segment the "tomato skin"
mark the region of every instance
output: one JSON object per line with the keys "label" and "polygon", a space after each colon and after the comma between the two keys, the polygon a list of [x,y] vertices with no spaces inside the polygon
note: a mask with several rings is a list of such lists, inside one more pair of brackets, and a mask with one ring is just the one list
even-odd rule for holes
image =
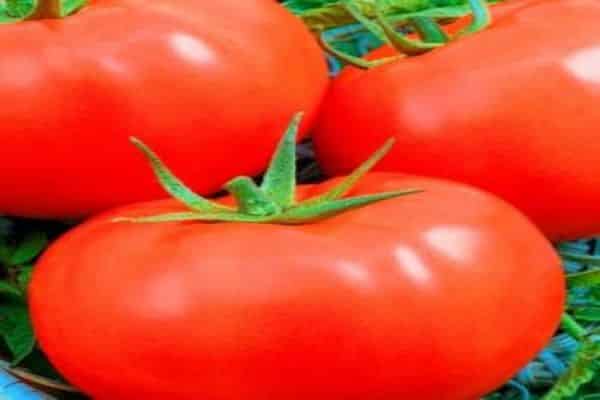
{"label": "tomato skin", "polygon": [[[398,139],[396,149],[377,167],[382,170],[441,177],[471,184],[489,191],[511,202],[536,222],[553,241],[591,236],[600,232],[600,175],[595,167],[600,156],[600,143],[595,128],[600,125],[600,113],[595,105],[600,101],[600,82],[594,72],[599,69],[600,4],[587,0],[552,0],[529,2],[498,19],[490,29],[419,57],[405,60],[366,72],[350,70],[332,85],[316,128],[315,141],[317,156],[327,173],[333,175],[345,173],[355,166],[391,135]],[[562,29],[555,29],[558,18]]]}
{"label": "tomato skin", "polygon": [[301,21],[271,0],[234,1],[166,0],[107,0],[93,3],[77,14],[62,20],[26,22],[0,26],[2,61],[0,65],[0,98],[7,99],[0,108],[0,158],[3,164],[0,174],[0,213],[41,218],[79,218],[117,205],[162,198],[163,193],[140,154],[128,141],[129,136],[137,136],[149,144],[198,192],[207,194],[218,190],[225,181],[240,174],[257,174],[264,169],[280,136],[295,112],[306,111],[303,135],[312,122],[328,83],[326,64],[318,45]]}
{"label": "tomato skin", "polygon": [[[186,400],[201,398],[208,400],[271,399],[359,400],[374,399],[464,400],[477,398],[502,384],[539,351],[555,331],[563,308],[565,292],[561,264],[550,243],[528,220],[509,205],[489,195],[455,183],[389,174],[369,174],[353,194],[369,193],[402,188],[422,188],[425,192],[379,203],[314,223],[297,226],[222,223],[131,224],[110,222],[117,216],[138,216],[182,210],[179,204],[171,200],[128,206],[89,220],[54,243],[36,266],[29,292],[32,321],[40,343],[54,365],[73,383],[99,400],[161,399]],[[328,184],[302,188],[302,197],[322,191]]]}

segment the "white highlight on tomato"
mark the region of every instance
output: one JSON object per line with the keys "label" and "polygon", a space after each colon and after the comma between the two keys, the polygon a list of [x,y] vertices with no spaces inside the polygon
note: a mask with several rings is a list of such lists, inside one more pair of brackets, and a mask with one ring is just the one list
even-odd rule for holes
{"label": "white highlight on tomato", "polygon": [[341,276],[344,280],[349,281],[364,289],[372,288],[373,284],[372,279],[369,272],[365,267],[358,263],[350,261],[340,261],[335,264],[335,270],[339,276]]}
{"label": "white highlight on tomato", "polygon": [[105,69],[111,72],[111,73],[115,73],[121,75],[121,77],[131,75],[131,71],[123,62],[119,60],[115,57],[106,57],[99,60],[100,65]]}
{"label": "white highlight on tomato", "polygon": [[600,47],[590,47],[592,48],[583,49],[576,52],[565,59],[564,66],[577,78],[587,82],[600,83]]}
{"label": "white highlight on tomato", "polygon": [[479,246],[479,236],[467,227],[457,226],[443,226],[434,228],[424,233],[424,238],[429,245],[434,249],[451,259],[458,262],[470,262],[476,254],[476,250]]}
{"label": "white highlight on tomato", "polygon": [[184,33],[174,33],[170,38],[170,43],[175,52],[180,56],[192,62],[203,64],[211,63],[215,58],[214,51],[204,43],[196,38]]}
{"label": "white highlight on tomato", "polygon": [[150,313],[145,317],[156,319],[167,319],[175,317],[183,317],[191,304],[188,295],[189,291],[187,288],[190,284],[182,278],[182,275],[176,272],[168,273],[164,271],[156,275],[155,279],[151,279],[142,286],[138,293],[141,297],[130,304],[132,308],[137,309],[140,315]]}
{"label": "white highlight on tomato", "polygon": [[421,258],[414,250],[407,246],[398,246],[394,251],[394,255],[399,265],[398,265],[401,272],[417,283],[426,283],[432,279],[431,272],[427,267],[425,263]]}

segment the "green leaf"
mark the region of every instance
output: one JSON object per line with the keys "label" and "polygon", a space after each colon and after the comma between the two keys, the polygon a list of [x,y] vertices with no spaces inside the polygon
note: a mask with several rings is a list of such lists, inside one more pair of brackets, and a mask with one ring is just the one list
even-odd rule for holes
{"label": "green leaf", "polygon": [[[13,221],[8,218],[4,217],[0,217],[0,238],[5,238],[9,236],[12,231],[13,223],[14,225]],[[1,6],[1,1],[0,4]]]}
{"label": "green leaf", "polygon": [[31,280],[31,278],[33,271],[33,267],[31,266],[25,266],[21,268],[20,268],[19,272],[17,276],[17,283],[22,293],[26,293],[28,287]]}
{"label": "green leaf", "polygon": [[593,322],[600,322],[600,307],[578,307],[573,310],[572,314],[575,319],[580,321]]}
{"label": "green leaf", "polygon": [[[574,287],[581,290],[569,290],[569,304],[573,304],[580,303],[575,307],[584,305],[587,306],[591,306],[600,307],[600,288],[599,284],[594,286],[581,288]],[[582,304],[581,301],[585,301],[585,304]]]}
{"label": "green leaf", "polygon": [[33,261],[44,249],[48,243],[47,235],[43,232],[35,231],[26,235],[22,242],[17,246],[9,261],[10,265],[21,265]]}
{"label": "green leaf", "polygon": [[33,267],[30,265],[23,267],[19,269],[19,273],[17,276],[17,283],[22,292],[25,293],[29,284],[30,281],[31,283],[31,276],[33,273]]}
{"label": "green leaf", "polygon": [[13,357],[12,364],[17,365],[33,351],[35,344],[35,338],[29,317],[27,305],[23,302],[11,301],[0,305],[0,336],[2,336]]}
{"label": "green leaf", "polygon": [[595,270],[584,271],[586,272],[575,273],[567,275],[567,282],[570,287],[592,287],[600,284],[600,269],[593,269]]}
{"label": "green leaf", "polygon": [[8,242],[4,240],[0,239],[0,263],[6,266],[10,266],[11,265],[11,261],[12,255],[14,252],[15,248],[14,244]]}
{"label": "green leaf", "polygon": [[0,295],[4,294],[5,295],[14,295],[12,296],[22,297],[23,294],[21,290],[13,285],[6,281],[0,280]]}
{"label": "green leaf", "polygon": [[543,398],[543,400],[564,400],[576,395],[581,387],[591,381],[600,369],[600,343],[596,342],[593,338],[589,337],[582,341],[580,348],[572,360],[567,372],[561,376],[553,388]]}
{"label": "green leaf", "polygon": [[563,259],[568,261],[572,261],[591,266],[596,266],[600,267],[600,256],[588,255],[577,254],[564,251],[561,251],[560,254]]}

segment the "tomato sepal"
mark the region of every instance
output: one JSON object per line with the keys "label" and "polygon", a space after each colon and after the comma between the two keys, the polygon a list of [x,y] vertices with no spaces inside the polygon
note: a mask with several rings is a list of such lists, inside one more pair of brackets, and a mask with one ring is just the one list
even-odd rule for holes
{"label": "tomato sepal", "polygon": [[263,223],[294,224],[307,223],[388,199],[421,192],[421,189],[407,189],[343,198],[359,180],[381,160],[393,148],[394,140],[390,139],[366,161],[339,183],[326,192],[300,202],[296,202],[296,166],[295,159],[298,130],[303,114],[298,112],[294,117],[278,145],[260,187],[249,177],[243,176],[234,178],[223,186],[230,193],[237,203],[237,208],[228,207],[205,198],[195,193],[179,180],[150,148],[137,138],[131,138],[132,143],[142,152],[149,162],[157,179],[165,191],[187,207],[189,211],[139,217],[115,217],[112,222],[157,223],[193,221]]}
{"label": "tomato sepal", "polygon": [[87,5],[88,0],[6,0],[4,4],[0,5],[0,24],[16,23],[24,21],[48,19],[59,19],[64,18],[75,13]]}
{"label": "tomato sepal", "polygon": [[164,190],[174,198],[178,200],[187,206],[192,210],[202,212],[232,211],[231,208],[210,201],[203,197],[198,195],[194,192],[173,174],[170,170],[153,151],[144,143],[136,137],[131,137],[130,140],[144,155],[150,164],[154,172],[156,178]]}

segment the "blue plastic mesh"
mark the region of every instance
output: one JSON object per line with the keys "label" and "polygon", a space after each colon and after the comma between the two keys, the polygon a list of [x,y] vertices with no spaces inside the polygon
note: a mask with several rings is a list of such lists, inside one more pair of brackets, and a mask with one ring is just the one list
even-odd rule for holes
{"label": "blue plastic mesh", "polygon": [[4,370],[0,368],[0,400],[53,400],[53,398],[42,393],[22,382]]}

